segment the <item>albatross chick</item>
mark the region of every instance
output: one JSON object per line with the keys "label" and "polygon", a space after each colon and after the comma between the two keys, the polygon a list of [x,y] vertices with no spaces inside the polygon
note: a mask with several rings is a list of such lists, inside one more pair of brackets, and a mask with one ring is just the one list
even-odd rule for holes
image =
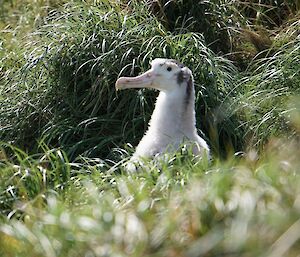
{"label": "albatross chick", "polygon": [[155,108],[150,120],[148,129],[144,136],[139,143],[131,159],[127,169],[131,171],[136,170],[134,163],[138,163],[141,158],[149,158],[169,153],[173,153],[183,144],[189,144],[194,155],[201,157],[209,158],[209,148],[204,139],[197,134],[195,115],[195,94],[193,78],[191,70],[175,60],[158,58],[151,61],[151,69],[136,77],[121,77],[116,82],[116,90],[132,88],[152,88],[160,91],[156,103]]}

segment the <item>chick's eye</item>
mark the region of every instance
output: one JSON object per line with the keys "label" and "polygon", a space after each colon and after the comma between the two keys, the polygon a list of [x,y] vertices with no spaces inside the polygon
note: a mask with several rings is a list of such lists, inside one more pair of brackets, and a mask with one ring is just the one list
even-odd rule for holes
{"label": "chick's eye", "polygon": [[169,71],[169,73],[172,69],[172,67],[167,67],[167,71]]}

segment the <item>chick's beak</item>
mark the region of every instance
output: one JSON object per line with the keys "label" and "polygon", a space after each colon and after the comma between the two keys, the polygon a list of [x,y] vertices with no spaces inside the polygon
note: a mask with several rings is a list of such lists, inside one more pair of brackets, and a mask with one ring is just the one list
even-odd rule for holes
{"label": "chick's beak", "polygon": [[134,77],[121,77],[117,80],[115,86],[117,91],[118,90],[130,88],[142,88],[151,87],[152,83],[153,85],[154,75],[152,70],[150,70],[138,76]]}

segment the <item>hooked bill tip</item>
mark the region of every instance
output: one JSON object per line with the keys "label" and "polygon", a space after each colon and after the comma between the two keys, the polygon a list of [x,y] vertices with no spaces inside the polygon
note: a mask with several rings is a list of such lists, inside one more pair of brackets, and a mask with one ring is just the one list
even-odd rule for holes
{"label": "hooked bill tip", "polygon": [[123,77],[122,77],[118,79],[115,84],[116,91],[121,90],[122,89],[122,85],[126,79]]}

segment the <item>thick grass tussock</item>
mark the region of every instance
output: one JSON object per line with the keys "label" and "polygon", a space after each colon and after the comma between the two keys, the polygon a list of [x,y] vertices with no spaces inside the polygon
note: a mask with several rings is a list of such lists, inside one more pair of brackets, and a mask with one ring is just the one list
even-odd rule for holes
{"label": "thick grass tussock", "polygon": [[197,1],[174,1],[161,0],[157,1],[146,1],[150,7],[152,12],[153,12],[167,29],[173,33],[180,34],[190,31],[203,34],[206,42],[213,51],[217,53],[222,52],[223,54],[230,52],[232,48],[231,39],[233,32],[231,28],[238,25],[238,19],[239,15],[235,16],[234,14],[237,14],[236,5],[230,0]]}
{"label": "thick grass tussock", "polygon": [[275,52],[271,56],[259,60],[249,67],[247,73],[248,76],[244,77],[239,87],[243,88],[240,95],[236,99],[239,103],[233,101],[233,106],[237,107],[237,111],[243,113],[247,129],[246,135],[252,146],[262,146],[272,137],[286,137],[291,139],[296,133],[295,128],[290,122],[290,114],[294,109],[288,107],[291,97],[299,95],[300,75],[300,65],[299,61],[300,49],[300,38],[293,36],[300,24],[298,20],[290,26],[291,36],[288,43],[286,43],[277,48],[276,44],[281,44],[282,40],[285,41],[282,34],[277,36],[274,43]]}
{"label": "thick grass tussock", "polygon": [[19,56],[25,57],[23,66],[7,76],[7,85],[0,90],[4,99],[1,112],[1,138],[30,149],[36,145],[35,139],[42,138],[48,145],[58,145],[65,148],[71,159],[81,154],[88,156],[100,156],[104,158],[113,146],[120,146],[127,142],[136,143],[141,137],[146,127],[150,113],[153,109],[154,94],[142,91],[121,93],[116,95],[114,85],[118,75],[136,75],[139,71],[148,69],[148,61],[158,56],[178,59],[193,70],[197,88],[197,111],[199,126],[207,134],[212,133],[218,136],[212,139],[212,144],[218,151],[219,135],[225,135],[236,147],[239,142],[238,136],[234,135],[235,128],[234,121],[220,125],[220,131],[211,131],[216,125],[213,108],[219,105],[224,95],[228,94],[233,86],[235,69],[232,64],[224,59],[216,56],[206,47],[200,34],[188,32],[184,34],[174,35],[167,31],[148,11],[146,7],[136,5],[133,13],[117,4],[100,3],[92,6],[77,3],[67,5],[60,11],[50,12],[45,21],[25,42]]}
{"label": "thick grass tussock", "polygon": [[[35,23],[36,28],[29,35],[19,24],[15,31],[3,32],[6,37],[1,46],[1,90],[0,135],[2,140],[10,142],[30,151],[35,151],[41,139],[49,145],[63,147],[72,160],[78,155],[107,157],[112,147],[121,146],[129,142],[135,145],[142,136],[153,108],[155,93],[142,91],[115,93],[114,83],[119,75],[135,75],[147,69],[149,60],[159,56],[178,59],[192,69],[195,78],[197,95],[196,105],[198,128],[204,132],[216,156],[224,156],[224,153],[238,151],[245,148],[245,139],[256,145],[281,131],[285,125],[285,96],[292,95],[296,84],[298,44],[296,33],[291,39],[277,38],[272,39],[274,45],[262,50],[265,54],[258,52],[258,57],[267,56],[249,67],[246,73],[241,74],[229,61],[214,54],[207,45],[210,41],[210,37],[215,38],[216,47],[225,46],[232,28],[225,22],[231,15],[236,19],[249,16],[248,10],[251,6],[247,5],[237,13],[238,5],[230,6],[224,2],[197,3],[194,9],[190,8],[191,3],[138,2],[120,3],[103,1],[98,3],[69,3],[60,8],[52,10],[49,6],[46,13],[40,13]],[[228,29],[226,41],[219,33],[211,35],[195,28],[205,28],[209,31],[223,33],[223,27]],[[22,40],[21,46],[10,39],[13,32]],[[200,9],[204,14],[205,19],[194,17],[193,11]],[[298,8],[292,4],[289,8],[291,16]],[[275,109],[272,102],[275,98],[280,107]],[[270,133],[264,129],[270,126],[275,128]],[[289,28],[297,28],[297,19]],[[252,9],[259,13],[258,4]],[[39,13],[34,8],[30,11],[34,14]],[[169,8],[175,8],[178,12],[171,12]],[[245,23],[235,23],[239,27]],[[221,13],[221,19],[215,18]],[[236,82],[242,77],[241,83]],[[173,24],[173,30],[168,25]]]}

